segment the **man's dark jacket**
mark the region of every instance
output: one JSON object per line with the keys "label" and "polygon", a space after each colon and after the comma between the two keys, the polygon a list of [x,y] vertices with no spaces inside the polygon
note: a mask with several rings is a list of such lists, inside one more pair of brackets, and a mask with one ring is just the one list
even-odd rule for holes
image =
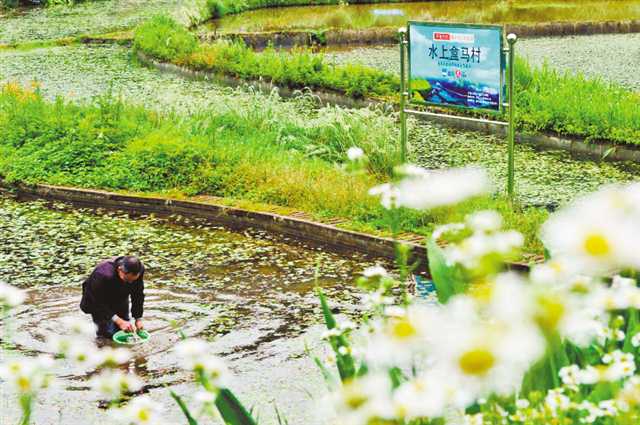
{"label": "man's dark jacket", "polygon": [[117,270],[117,262],[123,257],[116,257],[99,263],[92,273],[83,283],[83,292],[80,307],[82,311],[93,316],[95,321],[111,320],[114,314],[124,319],[128,319],[128,307],[129,295],[131,299],[131,313],[134,318],[141,318],[143,314],[144,292],[144,285],[143,280],[144,266],[139,277],[135,282],[129,283],[123,281],[119,278]]}

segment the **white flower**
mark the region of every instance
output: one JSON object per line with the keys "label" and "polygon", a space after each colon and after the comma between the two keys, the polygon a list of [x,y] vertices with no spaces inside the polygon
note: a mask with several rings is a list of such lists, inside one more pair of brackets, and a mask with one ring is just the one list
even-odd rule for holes
{"label": "white flower", "polygon": [[435,311],[428,306],[420,305],[411,305],[406,309],[393,306],[385,308],[386,318],[372,322],[373,333],[369,336],[367,343],[368,347],[365,351],[365,356],[372,365],[396,365],[409,361],[414,354],[424,350],[428,342],[427,338],[435,316]]}
{"label": "white flower", "polygon": [[617,381],[624,378],[629,377],[634,375],[636,369],[633,354],[629,353],[624,353],[619,350],[618,350],[606,355],[607,360],[603,357],[604,362],[609,365],[601,375],[601,380],[606,381]]}
{"label": "white flower", "polygon": [[136,376],[132,374],[126,374],[119,370],[105,370],[93,377],[89,380],[89,384],[93,390],[98,392],[103,396],[110,400],[115,400],[121,397],[122,394],[131,393],[138,391],[142,388],[142,381]]}
{"label": "white flower", "polygon": [[395,413],[391,401],[391,384],[386,374],[380,374],[370,373],[362,377],[345,382],[339,390],[333,394],[333,404],[336,409],[340,423],[351,425],[365,425],[370,423],[374,419],[391,419],[395,417]]}
{"label": "white flower", "polygon": [[399,192],[397,188],[388,183],[386,183],[381,185],[373,187],[368,191],[369,195],[381,197],[381,204],[384,208],[389,209],[395,208],[398,206],[397,201],[399,194]]}
{"label": "white flower", "polygon": [[604,414],[603,416],[615,416],[617,413],[617,408],[616,404],[614,400],[604,400],[599,403],[598,406]]}
{"label": "white flower", "polygon": [[559,376],[564,384],[572,388],[576,387],[580,382],[580,367],[574,364],[572,365],[561,368],[559,372]]}
{"label": "white flower", "polygon": [[530,278],[533,283],[545,285],[549,285],[564,284],[577,274],[579,270],[573,262],[564,259],[554,258],[542,264],[533,265],[530,272]]}
{"label": "white flower", "polygon": [[193,371],[200,374],[207,379],[208,383],[216,388],[221,388],[226,386],[229,378],[229,372],[224,362],[219,358],[211,354],[213,350],[210,344],[198,339],[191,338],[179,342],[174,349],[174,351],[179,359],[182,368]]}
{"label": "white flower", "polygon": [[371,309],[379,307],[392,304],[394,301],[393,297],[385,296],[384,297],[382,289],[377,291],[372,292],[362,295],[362,302],[365,309]]}
{"label": "white flower", "polygon": [[413,166],[406,166],[411,172],[398,183],[381,185],[369,191],[370,195],[382,195],[382,204],[385,208],[398,207],[404,207],[421,210],[455,204],[472,197],[486,194],[490,192],[491,186],[489,179],[485,171],[474,167],[456,168],[441,170],[426,170]]}
{"label": "white flower", "polygon": [[10,308],[15,307],[22,304],[26,298],[26,292],[7,284],[0,282],[0,307],[5,307]]}
{"label": "white flower", "polygon": [[[519,388],[524,375],[534,362],[540,358],[544,352],[545,344],[543,336],[534,324],[522,313],[518,319],[516,312],[521,304],[527,311],[526,301],[519,304],[517,291],[493,290],[504,295],[496,295],[496,301],[513,294],[515,308],[508,308],[501,310],[500,302],[478,302],[469,296],[456,296],[440,309],[441,313],[434,319],[430,320],[428,340],[429,354],[435,365],[455,388],[454,400],[456,407],[463,408],[471,404],[479,397],[487,397],[492,393],[503,394],[511,394]],[[490,319],[485,318],[479,311],[488,312]],[[504,282],[500,285],[519,285],[512,282]]]}
{"label": "white flower", "polygon": [[632,408],[640,405],[640,376],[633,376],[625,382],[624,386],[620,392],[619,392],[616,400],[619,408],[624,411],[628,411]]}
{"label": "white flower", "polygon": [[491,210],[485,210],[483,211],[479,211],[467,216],[465,220],[468,226],[475,231],[484,232],[490,232],[499,230],[502,226],[502,216],[498,212]]}
{"label": "white flower", "polygon": [[6,363],[0,363],[0,380],[5,381],[12,385],[19,394],[33,394],[39,389],[48,387],[52,380],[51,370],[54,364],[53,358],[43,355],[35,358],[21,358],[10,361]]}
{"label": "white flower", "polygon": [[402,383],[393,394],[393,406],[394,412],[397,417],[408,421],[420,418],[438,417],[442,416],[447,405],[447,397],[446,384],[441,378],[437,378],[434,374],[425,374]]}
{"label": "white flower", "polygon": [[194,396],[195,400],[202,404],[213,403],[214,403],[217,397],[218,396],[214,393],[206,391],[199,391]]}
{"label": "white flower", "polygon": [[484,424],[483,419],[483,414],[479,413],[478,414],[470,415],[465,415],[464,421],[464,425],[482,425]]}
{"label": "white flower", "polygon": [[124,407],[114,411],[114,416],[120,421],[129,425],[156,425],[166,423],[162,418],[162,406],[158,403],[153,401],[147,396],[141,396],[133,399],[129,404]]}
{"label": "white flower", "polygon": [[433,240],[437,241],[441,238],[443,234],[451,232],[457,232],[467,228],[464,223],[451,223],[436,227],[432,234]]}
{"label": "white flower", "polygon": [[634,348],[640,347],[640,332],[638,332],[631,338],[631,343]]}
{"label": "white flower", "polygon": [[95,325],[90,322],[86,320],[79,319],[75,317],[66,316],[62,320],[62,324],[63,328],[68,330],[74,335],[89,337],[93,336],[95,332]]}
{"label": "white flower", "polygon": [[376,266],[371,266],[367,268],[363,271],[363,275],[367,278],[371,278],[378,277],[380,278],[389,277],[389,275],[385,268],[379,265],[374,265]]}
{"label": "white flower", "polygon": [[352,147],[347,150],[347,156],[350,161],[355,161],[362,158],[364,156],[364,152],[361,148],[357,147]]}
{"label": "white flower", "polygon": [[103,366],[111,367],[115,367],[122,364],[127,363],[131,358],[131,352],[124,348],[119,348],[105,347],[98,351],[99,364]]}
{"label": "white flower", "polygon": [[561,390],[557,389],[549,390],[547,395],[545,398],[545,406],[551,410],[554,415],[559,411],[567,410],[570,406],[570,399],[566,395],[562,394]]}
{"label": "white flower", "polygon": [[515,403],[517,408],[520,409],[525,409],[529,407],[530,405],[530,403],[528,399],[517,399]]}
{"label": "white flower", "polygon": [[63,355],[68,359],[72,361],[77,365],[92,369],[98,366],[102,363],[102,358],[98,349],[94,346],[85,342],[75,340],[71,342],[68,351]]}
{"label": "white flower", "polygon": [[640,238],[640,223],[638,199],[633,197],[628,187],[610,186],[580,199],[568,207],[556,213],[542,227],[542,239],[553,255],[569,259],[589,274],[598,274],[607,273],[626,268],[640,269],[640,252],[637,248],[637,242]]}
{"label": "white flower", "polygon": [[210,345],[206,342],[200,339],[190,338],[181,341],[177,343],[173,350],[180,362],[181,367],[188,370],[194,370],[200,359],[210,354],[209,353],[210,349]]}
{"label": "white flower", "polygon": [[523,245],[524,239],[522,235],[516,231],[506,231],[493,233],[477,232],[457,244],[448,245],[444,250],[447,261],[451,264],[460,264],[469,269],[473,269],[478,267],[483,259],[490,255],[498,254],[504,256],[511,254]]}

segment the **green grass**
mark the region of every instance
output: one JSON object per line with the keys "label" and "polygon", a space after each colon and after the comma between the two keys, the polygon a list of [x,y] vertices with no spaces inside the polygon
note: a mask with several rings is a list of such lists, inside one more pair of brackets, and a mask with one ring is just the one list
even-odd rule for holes
{"label": "green grass", "polygon": [[[357,98],[395,98],[399,90],[398,76],[365,66],[352,64],[336,65],[328,63],[321,54],[313,53],[305,49],[298,49],[288,52],[269,48],[262,52],[257,52],[238,42],[220,41],[213,44],[199,44],[191,33],[168,18],[158,15],[138,28],[134,43],[135,48],[158,59],[196,69],[209,71],[248,80],[267,79],[275,84],[295,88],[309,87],[333,90]],[[628,91],[621,86],[598,79],[589,79],[582,75],[556,71],[547,66],[533,68],[524,59],[518,58],[515,71],[516,93],[516,120],[520,131],[537,132],[552,132],[562,135],[579,137],[592,140],[634,145],[640,144],[640,95]]]}
{"label": "green grass", "polygon": [[136,31],[134,48],[158,59],[197,69],[204,70],[249,80],[264,78],[276,84],[294,88],[312,87],[333,90],[355,98],[370,97],[381,97],[394,95],[399,89],[399,78],[371,68],[357,65],[334,66],[326,63],[322,55],[315,54],[305,49],[297,49],[290,53],[268,48],[262,52],[256,52],[239,42],[219,41],[213,44],[197,44],[193,35],[184,28],[176,24],[171,18],[156,16],[139,27]]}
{"label": "green grass", "polygon": [[[148,193],[162,192],[190,196],[202,194],[218,196],[257,205],[263,203],[307,212],[317,219],[340,217],[349,220],[345,227],[385,231],[388,217],[376,199],[367,195],[368,188],[388,179],[390,168],[397,160],[397,150],[388,148],[390,133],[384,133],[385,128],[394,128],[383,116],[361,111],[361,116],[349,116],[336,109],[321,111],[322,117],[306,125],[288,119],[270,108],[269,102],[240,105],[234,110],[209,110],[193,116],[159,114],[140,107],[130,106],[108,96],[97,97],[92,104],[80,105],[62,101],[48,102],[36,91],[25,90],[16,85],[7,85],[0,94],[0,176],[11,182],[45,183]],[[436,224],[460,219],[474,208],[496,208],[504,212],[507,224],[519,227],[526,235],[528,252],[539,253],[541,248],[536,236],[537,228],[546,215],[545,211],[534,208],[513,212],[503,199],[486,199],[472,202],[455,209],[445,209],[428,213],[403,211],[400,218],[402,230],[428,235]],[[345,159],[344,150],[353,145],[362,146],[372,159],[368,173],[348,173],[339,163]]]}
{"label": "green grass", "polygon": [[519,59],[516,64],[516,114],[519,126],[523,129],[531,131],[552,131],[563,135],[584,137],[589,140],[606,140],[618,143],[640,145],[640,95],[630,91],[615,83],[610,83],[600,79],[587,78],[581,74],[575,74],[555,70],[546,64],[539,68],[533,68],[524,59]]}

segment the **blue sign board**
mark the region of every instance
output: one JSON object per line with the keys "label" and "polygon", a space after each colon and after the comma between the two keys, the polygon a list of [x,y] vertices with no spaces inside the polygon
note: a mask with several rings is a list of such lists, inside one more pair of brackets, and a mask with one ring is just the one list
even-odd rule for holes
{"label": "blue sign board", "polygon": [[504,64],[502,26],[409,22],[409,91],[411,101],[436,105],[495,111],[500,112],[504,90]]}

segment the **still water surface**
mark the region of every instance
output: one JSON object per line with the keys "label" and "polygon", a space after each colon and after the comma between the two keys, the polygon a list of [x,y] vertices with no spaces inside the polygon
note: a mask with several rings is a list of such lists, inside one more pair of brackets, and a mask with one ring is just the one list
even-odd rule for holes
{"label": "still water surface", "polygon": [[300,29],[394,27],[405,25],[408,20],[429,21],[440,21],[493,24],[519,23],[530,24],[549,22],[615,21],[640,19],[640,3],[636,0],[616,0],[608,1],[586,0],[564,0],[560,1],[538,0],[515,0],[507,1],[485,0],[466,0],[464,1],[436,1],[409,3],[365,4],[313,6],[302,6],[253,10],[236,15],[230,15],[211,22],[209,28],[224,32],[257,31],[270,31]]}
{"label": "still water surface", "polygon": [[[171,221],[148,217],[136,217],[104,211],[74,210],[63,204],[46,205],[40,202],[20,202],[0,197],[0,275],[2,279],[28,290],[28,301],[1,327],[11,335],[10,349],[28,355],[49,352],[44,340],[47,334],[62,332],[61,320],[65,317],[89,320],[78,308],[82,281],[98,260],[127,252],[139,254],[147,266],[146,283],[145,322],[153,337],[147,344],[135,347],[135,358],[126,368],[142,376],[147,394],[165,405],[168,423],[184,423],[182,416],[168,395],[169,388],[188,397],[196,391],[189,375],[176,369],[177,362],[170,350],[178,339],[174,326],[178,326],[189,336],[198,336],[214,342],[215,352],[226,360],[234,373],[232,387],[247,404],[255,406],[263,423],[275,423],[274,405],[293,423],[326,423],[318,414],[317,404],[326,393],[326,386],[304,346],[321,355],[327,351],[319,337],[322,331],[320,310],[313,289],[317,284],[325,289],[341,314],[356,314],[360,294],[351,284],[355,275],[371,263],[358,255],[346,257],[253,231],[238,233],[178,217]],[[86,380],[94,371],[80,370],[61,360],[55,372],[60,379],[58,387],[45,391],[38,401],[34,422],[38,424],[107,424],[106,413],[98,408],[99,396],[87,387]],[[17,423],[16,406],[0,383],[0,425]],[[5,351],[1,355],[10,357],[11,351]]]}

